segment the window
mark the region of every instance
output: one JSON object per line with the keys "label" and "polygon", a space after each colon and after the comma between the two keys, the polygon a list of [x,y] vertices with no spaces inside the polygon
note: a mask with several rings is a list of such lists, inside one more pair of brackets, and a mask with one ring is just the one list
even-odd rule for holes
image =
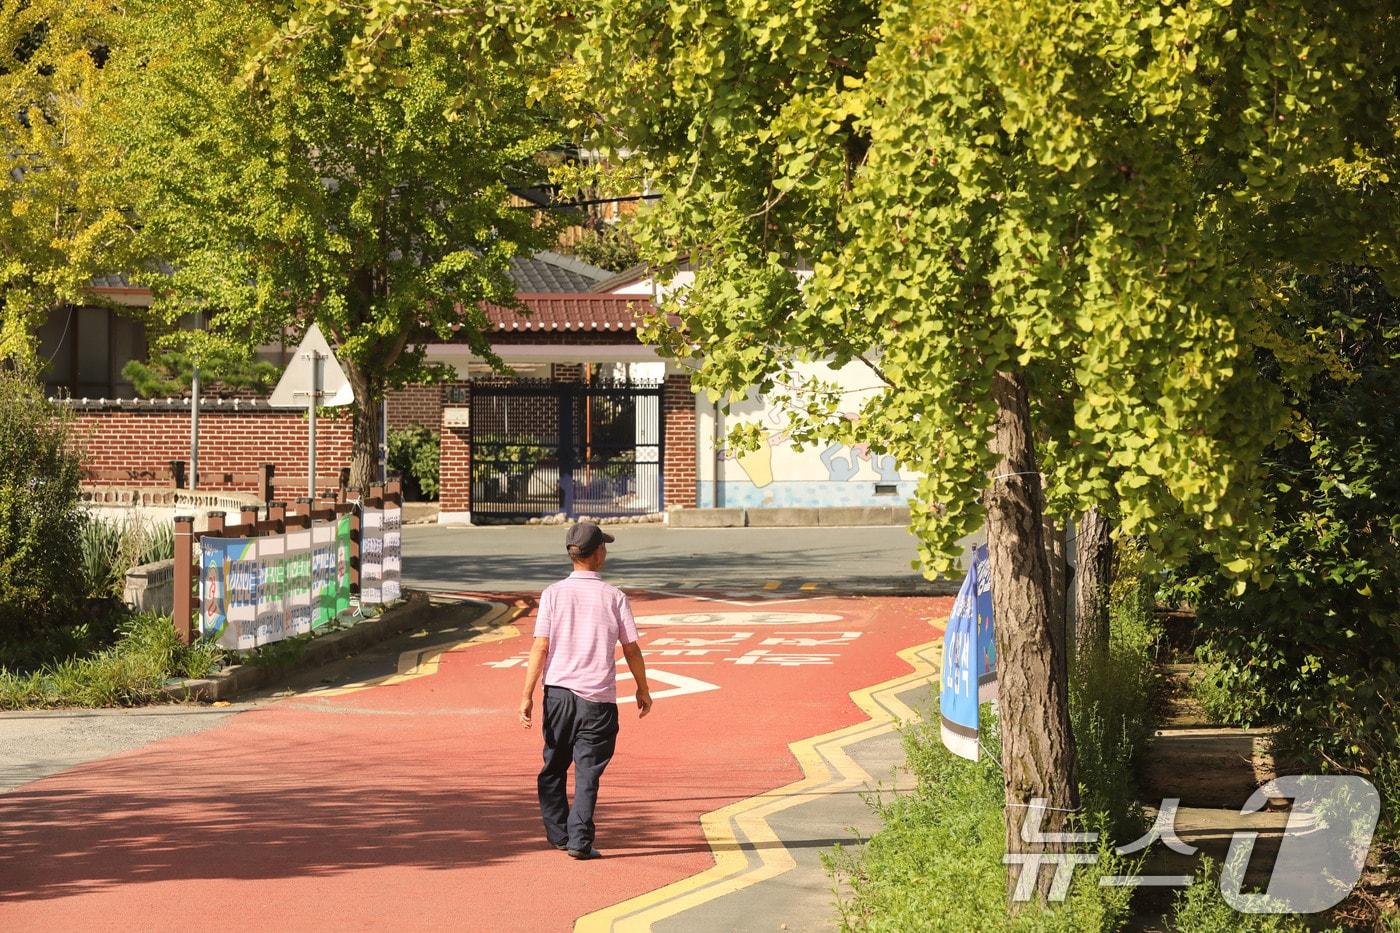
{"label": "window", "polygon": [[49,395],[67,394],[77,398],[117,398],[134,396],[133,386],[121,376],[122,369],[131,359],[145,359],[147,351],[145,327],[141,322],[116,314],[106,308],[76,307],[60,309],[52,314],[37,331],[40,357],[45,364],[45,388]]}

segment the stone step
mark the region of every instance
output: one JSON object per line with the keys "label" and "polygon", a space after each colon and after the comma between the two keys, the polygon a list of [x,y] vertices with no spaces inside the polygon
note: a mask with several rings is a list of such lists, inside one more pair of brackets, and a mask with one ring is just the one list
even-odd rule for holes
{"label": "stone step", "polygon": [[[1177,853],[1158,840],[1146,850],[1141,876],[1196,875],[1203,857],[1208,857],[1214,862],[1217,880],[1220,865],[1225,862],[1233,836],[1238,830],[1257,833],[1244,874],[1245,889],[1262,888],[1268,884],[1291,814],[1283,808],[1243,814],[1236,809],[1182,806],[1178,809],[1174,823],[1177,837],[1185,844],[1197,848],[1192,854]],[[1173,900],[1180,887],[1144,887],[1137,890],[1134,901],[1135,912],[1149,920],[1159,913],[1169,912]],[[1149,821],[1156,818],[1156,809],[1146,810]]]}
{"label": "stone step", "polygon": [[1149,741],[1142,767],[1142,798],[1152,803],[1165,797],[1179,798],[1186,806],[1238,809],[1259,785],[1273,777],[1273,763],[1268,751],[1269,734],[1265,729],[1181,728],[1159,729]]}

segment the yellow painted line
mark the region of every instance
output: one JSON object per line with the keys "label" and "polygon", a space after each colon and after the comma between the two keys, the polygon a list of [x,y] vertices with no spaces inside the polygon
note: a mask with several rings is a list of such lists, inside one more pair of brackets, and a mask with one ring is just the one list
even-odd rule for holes
{"label": "yellow painted line", "polygon": [[833,794],[870,784],[873,778],[844,750],[857,742],[895,730],[900,722],[918,719],[918,714],[897,698],[900,692],[931,679],[939,667],[934,653],[941,639],[900,651],[897,655],[914,669],[910,673],[851,693],[852,700],[870,718],[865,722],[792,743],[789,747],[804,771],[803,779],[781,788],[737,802],[701,816],[701,825],[717,864],[695,875],[581,917],[574,926],[575,933],[629,933],[651,930],[654,923],[793,869],[797,863],[766,820],[777,812]]}
{"label": "yellow painted line", "polygon": [[472,625],[473,634],[462,640],[444,645],[406,651],[399,656],[396,673],[327,689],[307,691],[307,695],[319,698],[345,695],[376,687],[393,685],[437,673],[442,655],[477,645],[508,639],[520,635],[519,629],[511,623],[527,610],[521,606],[509,606],[493,603],[494,609]]}
{"label": "yellow painted line", "polygon": [[817,590],[818,584],[810,582],[804,583],[798,588],[802,591],[812,591]]}
{"label": "yellow painted line", "polygon": [[777,580],[770,580],[765,582],[764,587],[765,591],[776,591],[781,586],[781,581]]}

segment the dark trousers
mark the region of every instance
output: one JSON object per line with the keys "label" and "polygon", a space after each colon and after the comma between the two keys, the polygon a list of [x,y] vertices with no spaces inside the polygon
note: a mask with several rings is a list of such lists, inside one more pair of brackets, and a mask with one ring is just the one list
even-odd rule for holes
{"label": "dark trousers", "polygon": [[[538,777],[538,794],[546,835],[552,845],[565,844],[573,851],[588,850],[594,841],[593,817],[600,778],[614,753],[618,731],[618,711],[616,703],[599,703],[585,700],[566,688],[546,685],[545,689],[543,725],[544,742],[544,766]],[[575,793],[572,808],[567,798],[566,779],[571,761],[575,767]]]}

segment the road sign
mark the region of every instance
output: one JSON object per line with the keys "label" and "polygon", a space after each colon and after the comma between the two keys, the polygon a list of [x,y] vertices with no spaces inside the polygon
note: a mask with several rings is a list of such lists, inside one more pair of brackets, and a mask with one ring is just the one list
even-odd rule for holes
{"label": "road sign", "polygon": [[[313,323],[297,348],[269,400],[269,406],[283,408],[305,408],[319,390],[319,397],[315,404],[321,407],[333,407],[353,404],[354,393],[345,374],[317,325]],[[316,382],[319,368],[319,389]]]}
{"label": "road sign", "polygon": [[306,407],[308,419],[308,497],[314,498],[317,494],[316,483],[316,411],[319,406],[339,406],[351,404],[354,400],[353,390],[318,326],[312,323],[283,374],[269,401],[270,406],[287,408]]}

